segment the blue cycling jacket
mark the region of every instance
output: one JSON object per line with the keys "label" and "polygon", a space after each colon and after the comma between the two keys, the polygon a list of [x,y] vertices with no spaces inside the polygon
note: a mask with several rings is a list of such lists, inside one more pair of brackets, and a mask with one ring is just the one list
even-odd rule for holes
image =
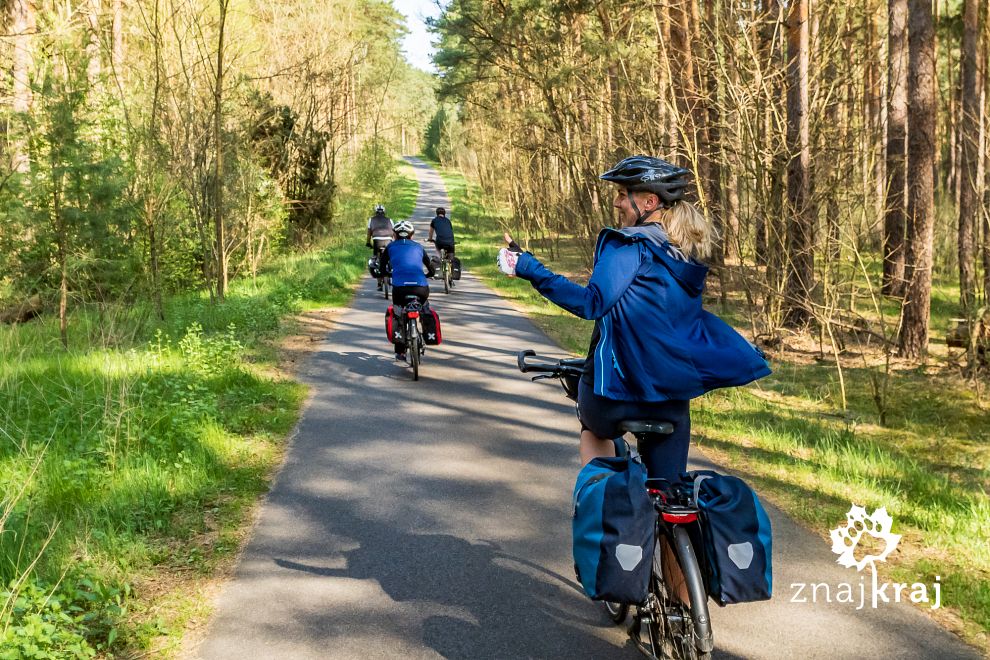
{"label": "blue cycling jacket", "polygon": [[416,242],[409,239],[398,239],[389,243],[382,257],[382,267],[391,266],[391,277],[393,286],[428,286],[428,282],[424,272],[424,266],[431,274],[433,270],[422,246]]}
{"label": "blue cycling jacket", "polygon": [[703,263],[678,259],[659,226],[648,224],[621,230],[605,229],[599,234],[595,255],[595,268],[586,288],[550,271],[530,253],[520,255],[515,274],[529,281],[544,297],[581,318],[594,319],[601,338],[594,350],[594,393],[607,398],[640,401],[688,400],[717,388],[742,385],[772,373],[760,352],[722,320],[702,308],[701,296],[708,269]]}

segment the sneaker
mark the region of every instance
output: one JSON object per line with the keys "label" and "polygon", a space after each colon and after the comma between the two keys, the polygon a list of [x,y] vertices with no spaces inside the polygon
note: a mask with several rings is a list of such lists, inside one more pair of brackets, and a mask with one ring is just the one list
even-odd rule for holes
{"label": "sneaker", "polygon": [[405,353],[396,353],[395,356],[395,360],[398,361],[405,362],[407,358]]}

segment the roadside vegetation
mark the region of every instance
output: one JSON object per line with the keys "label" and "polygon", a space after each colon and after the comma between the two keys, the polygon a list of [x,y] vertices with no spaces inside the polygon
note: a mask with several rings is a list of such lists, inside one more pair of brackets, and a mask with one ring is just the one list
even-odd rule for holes
{"label": "roadside vegetation", "polygon": [[[912,583],[941,581],[943,611],[934,613],[938,619],[987,651],[986,633],[990,624],[990,394],[964,377],[944,346],[945,335],[958,311],[955,282],[944,278],[934,284],[933,303],[934,354],[926,368],[896,361],[890,367],[881,425],[875,386],[885,360],[882,351],[862,348],[850,341],[850,354],[839,354],[845,365],[841,372],[832,353],[818,353],[818,338],[795,333],[770,353],[773,374],[751,386],[708,394],[694,402],[693,441],[704,453],[749,481],[762,494],[828,542],[828,531],[843,523],[851,502],[873,509],[884,505],[893,518],[896,532],[904,536],[897,550],[882,567],[883,579]],[[481,190],[453,169],[441,169],[451,200],[451,212],[458,238],[458,254],[466,266],[527,313],[553,339],[572,354],[586,353],[592,325],[546,302],[527,282],[503,277],[494,264],[503,233],[518,226],[505,210],[493,205]],[[513,236],[557,271],[586,282],[590,249],[586,242],[564,236],[555,241],[552,257],[545,245],[521,233]],[[746,300],[741,294],[720,297],[717,290],[706,297],[706,307],[729,320],[748,336]],[[789,597],[788,585],[777,585],[777,597]]]}
{"label": "roadside vegetation", "polygon": [[[212,302],[204,291],[166,298],[164,322],[153,315],[150,303],[72,310],[69,350],[61,349],[58,317],[46,314],[28,323],[0,326],[0,480],[5,485],[0,521],[0,658],[55,658],[111,656],[146,650],[159,657],[175,651],[185,625],[208,614],[202,584],[234,558],[242,542],[249,512],[268,485],[305,396],[304,387],[276,375],[278,338],[293,326],[289,318],[305,309],[344,306],[365,269],[364,222],[377,198],[350,195],[337,218],[335,236],[309,251],[281,256],[252,276],[232,280],[223,303]],[[410,167],[401,164],[399,171],[389,167],[392,193],[384,201],[395,218],[411,214],[418,188]]]}

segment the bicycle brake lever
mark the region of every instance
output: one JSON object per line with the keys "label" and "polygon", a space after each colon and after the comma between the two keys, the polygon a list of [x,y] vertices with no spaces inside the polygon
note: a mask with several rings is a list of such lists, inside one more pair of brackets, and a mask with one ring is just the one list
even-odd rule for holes
{"label": "bicycle brake lever", "polygon": [[550,379],[555,377],[555,376],[547,374],[543,374],[541,375],[535,376],[531,378],[532,381],[536,381],[542,379]]}

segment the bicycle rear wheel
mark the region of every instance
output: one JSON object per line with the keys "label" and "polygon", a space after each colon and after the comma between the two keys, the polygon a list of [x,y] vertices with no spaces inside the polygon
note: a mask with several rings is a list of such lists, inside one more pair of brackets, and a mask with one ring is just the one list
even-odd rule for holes
{"label": "bicycle rear wheel", "polygon": [[419,342],[421,341],[416,324],[416,320],[411,320],[408,335],[407,355],[413,371],[413,381],[419,381],[419,370],[421,355]]}
{"label": "bicycle rear wheel", "polygon": [[[672,552],[663,553],[661,538],[670,538],[659,534],[654,559],[654,568],[651,578],[650,596],[646,605],[637,615],[637,645],[648,657],[684,660],[710,660],[713,647],[713,637],[707,603],[707,598],[700,569],[686,529],[678,525],[672,528],[673,544]],[[662,556],[674,559],[683,577],[683,585],[669,585],[663,578]],[[687,591],[689,604],[683,603],[677,592]]]}

